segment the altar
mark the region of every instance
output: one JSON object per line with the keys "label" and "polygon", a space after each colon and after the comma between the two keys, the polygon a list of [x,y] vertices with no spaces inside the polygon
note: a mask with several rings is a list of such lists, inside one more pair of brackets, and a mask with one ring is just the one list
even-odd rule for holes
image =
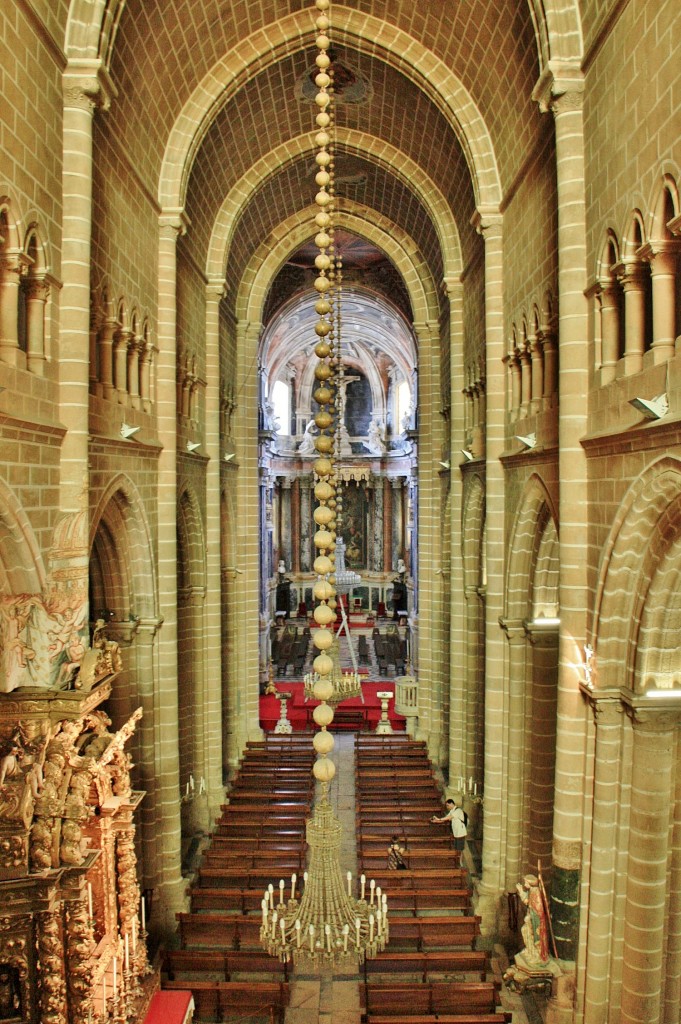
{"label": "altar", "polygon": [[[330,731],[341,729],[350,729],[354,731],[374,731],[381,717],[381,700],[377,694],[386,690],[387,685],[385,680],[381,682],[362,682],[363,701],[358,697],[345,700],[338,707],[338,716],[330,726]],[[287,693],[291,695],[287,700],[287,716],[294,731],[312,730],[314,726],[312,712],[319,702],[314,700],[304,700],[304,683],[285,680],[274,681],[277,689],[282,695]],[[260,726],[266,732],[273,732],[280,716],[280,699],[272,694],[260,696]],[[389,700],[387,711],[389,720],[394,731],[406,731],[406,719],[394,711],[394,696]]]}

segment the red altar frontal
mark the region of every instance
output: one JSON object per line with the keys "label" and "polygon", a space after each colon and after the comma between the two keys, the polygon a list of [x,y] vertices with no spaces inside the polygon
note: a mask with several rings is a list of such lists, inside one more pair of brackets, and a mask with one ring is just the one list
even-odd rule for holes
{"label": "red altar frontal", "polygon": [[[345,700],[335,710],[334,722],[330,725],[330,731],[342,729],[374,731],[381,715],[381,700],[377,694],[390,691],[393,695],[388,702],[388,716],[393,729],[397,731],[405,731],[406,719],[394,712],[394,684],[387,681],[362,683],[363,701],[358,697]],[[292,696],[287,700],[286,713],[294,731],[301,731],[316,728],[312,718],[312,712],[319,702],[314,700],[305,700],[303,682],[274,681],[278,691],[282,694],[288,693]],[[281,700],[273,695],[268,695],[260,697],[260,727],[267,732],[273,732],[280,715]]]}

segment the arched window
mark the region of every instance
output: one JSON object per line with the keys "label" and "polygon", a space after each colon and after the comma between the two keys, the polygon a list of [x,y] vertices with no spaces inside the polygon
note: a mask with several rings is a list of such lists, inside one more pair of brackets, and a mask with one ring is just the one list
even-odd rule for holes
{"label": "arched window", "polygon": [[280,435],[286,435],[290,433],[291,388],[288,384],[278,379],[273,386],[271,399],[273,410],[273,420],[276,425],[275,432]]}

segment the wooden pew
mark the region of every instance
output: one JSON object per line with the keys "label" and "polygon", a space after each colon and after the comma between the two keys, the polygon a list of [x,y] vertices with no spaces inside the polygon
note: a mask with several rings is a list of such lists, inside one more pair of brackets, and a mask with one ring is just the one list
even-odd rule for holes
{"label": "wooden pew", "polygon": [[257,889],[246,889],[238,887],[228,888],[217,888],[193,886],[189,891],[191,912],[223,912],[230,911],[234,913],[243,915],[259,913],[264,892]]}
{"label": "wooden pew", "polygon": [[304,836],[306,818],[298,816],[294,818],[274,818],[264,821],[244,821],[235,817],[219,822],[216,826],[214,836],[251,838],[255,837],[266,841],[281,838],[282,840]]}
{"label": "wooden pew", "polygon": [[289,879],[292,872],[288,870],[281,871],[275,866],[259,868],[257,867],[245,869],[235,865],[212,865],[199,867],[197,881],[199,886],[213,888],[231,888],[240,887],[265,890],[270,883],[277,885],[280,878]]}
{"label": "wooden pew", "polygon": [[175,915],[178,921],[180,942],[183,949],[213,949],[225,951],[232,949],[261,949],[260,939],[261,913],[243,915],[224,913],[205,913],[195,914],[182,912]]}
{"label": "wooden pew", "polygon": [[414,869],[390,871],[386,869],[372,872],[372,876],[383,891],[388,893],[388,900],[392,890],[408,888],[412,889],[443,888],[450,886],[458,888],[464,887],[468,880],[468,875],[465,869],[452,867],[442,871],[438,869]]}
{"label": "wooden pew", "polygon": [[[443,879],[450,869],[458,868],[460,863],[460,852],[451,848],[445,848],[419,849],[411,846],[403,855],[408,867],[413,870],[419,870],[429,867],[441,869]],[[380,852],[366,850],[362,847],[358,853],[358,859],[361,864],[361,871],[366,874],[387,869],[387,847]]]}
{"label": "wooden pew", "polygon": [[[387,1017],[410,1017],[414,1014],[486,1014],[494,1013],[499,1002],[498,988],[494,982],[454,982],[433,981],[418,985],[406,983],[360,983],[360,1004],[370,1019],[375,1013]],[[409,1015],[404,1012],[407,1006],[410,1011]]]}
{"label": "wooden pew", "polygon": [[451,951],[411,952],[392,951],[388,949],[375,957],[364,961],[365,982],[368,975],[399,974],[419,974],[421,982],[426,982],[430,975],[442,973],[464,975],[475,975],[477,980],[483,981],[490,968],[490,956],[488,951],[459,950]]}
{"label": "wooden pew", "polygon": [[406,917],[396,916],[390,917],[390,897],[388,897],[389,921],[389,948],[393,951],[401,950],[422,951],[467,947],[472,950],[480,933],[480,918],[476,916],[458,916],[436,917],[420,916]]}
{"label": "wooden pew", "polygon": [[239,982],[214,982],[198,980],[190,983],[185,981],[165,982],[164,989],[168,990],[177,989],[182,990],[191,989],[196,1007],[197,1020],[225,1020],[231,1017],[240,1018],[246,1015],[268,1015],[272,1024],[283,1024],[285,1008],[289,1005],[290,995],[289,985],[284,982],[260,982],[251,980]]}
{"label": "wooden pew", "polygon": [[241,870],[243,872],[249,871],[277,873],[284,877],[290,877],[292,873],[301,874],[305,869],[305,854],[301,851],[294,853],[287,851],[261,849],[251,853],[244,851],[232,851],[228,849],[212,848],[205,853],[201,863],[201,869],[218,868]]}
{"label": "wooden pew", "polygon": [[187,980],[183,978],[178,979],[177,975],[189,975],[199,980],[202,974],[210,973],[214,974],[221,973],[224,981],[239,980],[231,977],[236,974],[268,974],[285,981],[289,980],[288,964],[262,951],[250,949],[228,951],[202,949],[198,950],[168,950],[163,953],[162,971],[170,981]]}
{"label": "wooden pew", "polygon": [[423,839],[447,837],[450,842],[452,838],[451,828],[443,824],[439,825],[424,820],[423,816],[415,817],[409,816],[405,819],[398,814],[387,815],[388,820],[377,820],[373,813],[366,815],[357,814],[358,832],[363,833],[369,833],[373,836],[385,836],[387,843],[393,834],[398,834],[401,840],[408,844],[418,837]]}
{"label": "wooden pew", "polygon": [[303,835],[289,833],[285,834],[284,838],[279,838],[278,835],[266,836],[256,834],[252,836],[216,834],[212,837],[210,850],[216,850],[223,849],[228,850],[249,852],[261,849],[266,850],[271,850],[275,849],[288,852],[296,853],[306,848],[306,842]]}
{"label": "wooden pew", "polygon": [[417,890],[393,888],[388,891],[388,903],[389,911],[409,912],[417,914],[427,910],[470,912],[471,890],[467,888],[446,888]]}
{"label": "wooden pew", "polygon": [[[435,834],[431,836],[415,836],[411,838],[408,849],[444,849],[451,848],[452,839],[451,830],[441,829],[439,834]],[[390,837],[367,832],[359,834],[357,838],[358,847],[369,852],[377,852],[387,849]]]}

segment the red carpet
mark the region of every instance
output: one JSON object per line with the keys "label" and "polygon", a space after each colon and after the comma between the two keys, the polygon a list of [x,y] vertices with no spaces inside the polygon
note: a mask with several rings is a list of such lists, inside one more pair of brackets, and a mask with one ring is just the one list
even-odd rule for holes
{"label": "red carpet", "polygon": [[[362,710],[364,714],[364,728],[374,731],[381,714],[381,702],[376,695],[379,692],[395,692],[393,683],[387,680],[382,682],[366,682],[362,684],[364,703],[358,697],[343,701],[340,707],[344,709]],[[279,692],[289,692],[293,697],[287,701],[287,717],[295,731],[316,728],[311,716],[312,711],[318,702],[314,701],[304,702],[303,682],[274,681]],[[280,701],[272,695],[260,697],[260,725],[266,731],[273,731],[280,714]],[[388,703],[388,715],[393,728],[397,731],[405,731],[406,719],[394,712],[394,696]],[[335,731],[333,722],[329,731]]]}

